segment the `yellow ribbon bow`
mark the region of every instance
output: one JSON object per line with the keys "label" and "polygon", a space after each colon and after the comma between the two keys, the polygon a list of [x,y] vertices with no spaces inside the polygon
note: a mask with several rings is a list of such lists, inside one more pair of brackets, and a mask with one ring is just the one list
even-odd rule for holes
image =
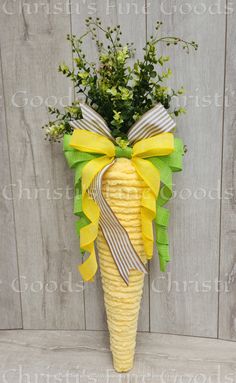
{"label": "yellow ribbon bow", "polygon": [[[102,156],[90,160],[84,167],[82,171],[82,208],[84,213],[91,222],[80,230],[80,235],[81,247],[90,254],[87,260],[79,266],[80,273],[85,281],[92,280],[97,270],[97,262],[95,253],[94,242],[96,240],[98,233],[100,211],[99,207],[93,199],[89,196],[88,191],[96,175],[106,166],[112,163],[116,156],[116,147],[110,138],[90,131],[79,129],[75,129],[71,137],[70,146],[82,152],[102,154]],[[160,188],[160,175],[159,171],[151,162],[146,160],[145,158],[170,155],[174,150],[174,138],[172,133],[161,133],[152,137],[142,139],[133,145],[131,156],[131,160],[138,174],[144,181],[148,187],[148,191],[143,192],[141,203],[141,223],[144,246],[147,259],[152,259],[154,244],[152,222],[156,215],[156,201]]]}

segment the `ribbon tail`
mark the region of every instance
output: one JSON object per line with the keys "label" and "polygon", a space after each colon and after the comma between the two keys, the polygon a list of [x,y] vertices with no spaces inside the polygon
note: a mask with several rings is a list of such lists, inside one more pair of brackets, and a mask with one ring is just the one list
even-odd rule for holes
{"label": "ribbon tail", "polygon": [[139,176],[143,179],[145,183],[148,187],[143,193],[141,204],[142,232],[145,251],[147,259],[151,259],[153,255],[154,244],[153,227],[153,221],[156,215],[156,199],[158,195],[160,186],[160,175],[158,170],[148,161],[137,157],[133,157],[132,161]]}
{"label": "ribbon tail", "polygon": [[100,211],[99,207],[93,199],[88,195],[88,190],[94,178],[104,166],[111,163],[112,159],[105,157],[100,157],[87,162],[86,165],[79,172],[82,176],[82,210],[85,216],[88,220],[88,223],[80,229],[80,246],[82,250],[89,253],[89,257],[85,261],[79,268],[79,269],[84,280],[87,281],[91,280],[95,274],[97,270],[97,264],[95,252],[94,247],[94,243],[97,237],[98,231]]}
{"label": "ribbon tail", "polygon": [[136,252],[130,240],[127,232],[121,224],[110,207],[107,202],[104,198],[102,192],[102,179],[104,174],[108,169],[114,162],[109,164],[101,170],[93,181],[89,189],[89,193],[95,201],[100,207],[100,215],[99,224],[120,274],[123,279],[128,286],[129,282],[129,274],[130,270],[135,269],[146,274],[147,270],[145,266]]}
{"label": "ribbon tail", "polygon": [[94,275],[96,274],[98,266],[97,263],[95,251],[94,246],[92,246],[92,247],[90,250],[90,255],[86,261],[78,266],[78,269],[80,273],[83,277],[84,281],[91,282],[94,280]]}

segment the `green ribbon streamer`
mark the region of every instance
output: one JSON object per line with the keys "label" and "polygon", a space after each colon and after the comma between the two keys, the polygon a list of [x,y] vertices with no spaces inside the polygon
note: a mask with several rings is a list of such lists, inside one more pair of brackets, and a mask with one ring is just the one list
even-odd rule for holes
{"label": "green ribbon streamer", "polygon": [[[156,234],[156,241],[160,265],[160,269],[162,272],[166,271],[166,264],[170,261],[168,231],[168,226],[170,214],[168,210],[163,207],[170,199],[173,193],[172,174],[182,170],[182,161],[184,153],[184,146],[182,140],[178,138],[174,138],[174,152],[167,156],[145,158],[149,161],[159,170],[160,174],[161,186],[158,198],[157,199],[157,212],[155,220]],[[84,166],[92,159],[102,156],[101,154],[93,154],[79,151],[69,146],[71,135],[65,135],[63,148],[69,167],[75,169],[75,178],[74,185],[75,189],[74,206],[74,213],[79,219],[76,223],[76,231],[78,236],[82,227],[86,226],[89,222],[82,210],[82,196],[81,179]],[[116,158],[122,157],[131,158],[132,154],[132,147],[122,148],[116,146]],[[82,248],[81,251],[83,253]]]}
{"label": "green ribbon streamer", "polygon": [[[75,149],[70,146],[71,135],[65,134],[63,142],[63,151],[69,167],[75,169],[74,190],[74,206],[73,213],[80,219],[76,223],[76,232],[79,238],[80,234],[80,229],[88,224],[89,224],[89,220],[85,215],[82,210],[82,184],[81,186],[82,171],[84,167],[89,161],[102,155],[98,154],[93,154],[79,151]],[[84,253],[83,249],[80,248],[81,253]]]}
{"label": "green ribbon streamer", "polygon": [[182,166],[184,151],[184,146],[182,140],[178,138],[174,138],[174,147],[175,149],[173,153],[167,156],[147,158],[160,172],[161,187],[157,201],[157,212],[155,221],[156,231],[156,241],[160,264],[160,268],[162,272],[166,271],[166,266],[170,259],[169,250],[168,227],[169,220],[170,214],[168,210],[163,207],[170,199],[173,193],[172,174],[173,172],[177,172],[182,170],[183,164]]}

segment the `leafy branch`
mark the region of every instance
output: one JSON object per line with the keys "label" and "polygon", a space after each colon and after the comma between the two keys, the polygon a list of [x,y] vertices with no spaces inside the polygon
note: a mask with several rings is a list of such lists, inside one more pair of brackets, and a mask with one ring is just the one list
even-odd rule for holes
{"label": "leafy branch", "polygon": [[[163,22],[157,22],[155,36],[151,36],[143,49],[144,53],[142,60],[137,60],[131,65],[129,60],[135,56],[135,48],[133,43],[121,43],[122,33],[120,25],[113,27],[104,27],[99,18],[94,19],[90,17],[85,20],[86,32],[81,36],[70,35],[66,36],[72,47],[74,65],[71,69],[64,63],[59,66],[59,71],[72,80],[76,95],[76,101],[62,111],[55,108],[49,108],[49,113],[55,118],[43,127],[46,129],[46,138],[57,141],[66,133],[71,133],[73,129],[69,122],[74,119],[82,118],[79,102],[82,99],[92,106],[106,121],[112,131],[114,137],[126,138],[127,131],[142,114],[159,102],[163,104],[166,109],[170,109],[173,98],[178,97],[184,92],[183,87],[176,91],[168,87],[166,83],[172,74],[170,68],[165,68],[166,63],[170,60],[169,56],[159,55],[157,47],[161,42],[168,46],[180,45],[188,54],[191,49],[197,50],[198,46],[194,41],[189,42],[178,37],[172,36],[159,36],[159,31]],[[97,63],[88,61],[83,49],[84,40],[90,38],[95,42],[98,54]],[[185,112],[184,107],[171,111],[176,117]]]}

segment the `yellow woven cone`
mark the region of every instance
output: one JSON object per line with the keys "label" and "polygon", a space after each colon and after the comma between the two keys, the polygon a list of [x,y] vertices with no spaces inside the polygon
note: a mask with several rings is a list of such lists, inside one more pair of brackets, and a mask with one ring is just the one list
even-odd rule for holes
{"label": "yellow woven cone", "polygon": [[[125,284],[118,271],[103,235],[100,229],[97,242],[100,262],[100,266],[107,318],[110,335],[110,342],[114,367],[117,372],[125,372],[132,369],[135,350],[137,325],[144,281],[144,274],[135,270],[131,270],[129,280],[129,287]],[[144,189],[145,185],[136,172],[130,160],[125,158],[119,158],[109,169],[104,175],[102,188],[104,196],[115,214],[128,233],[131,241],[134,247],[144,263],[146,262],[141,231],[141,196]]]}

